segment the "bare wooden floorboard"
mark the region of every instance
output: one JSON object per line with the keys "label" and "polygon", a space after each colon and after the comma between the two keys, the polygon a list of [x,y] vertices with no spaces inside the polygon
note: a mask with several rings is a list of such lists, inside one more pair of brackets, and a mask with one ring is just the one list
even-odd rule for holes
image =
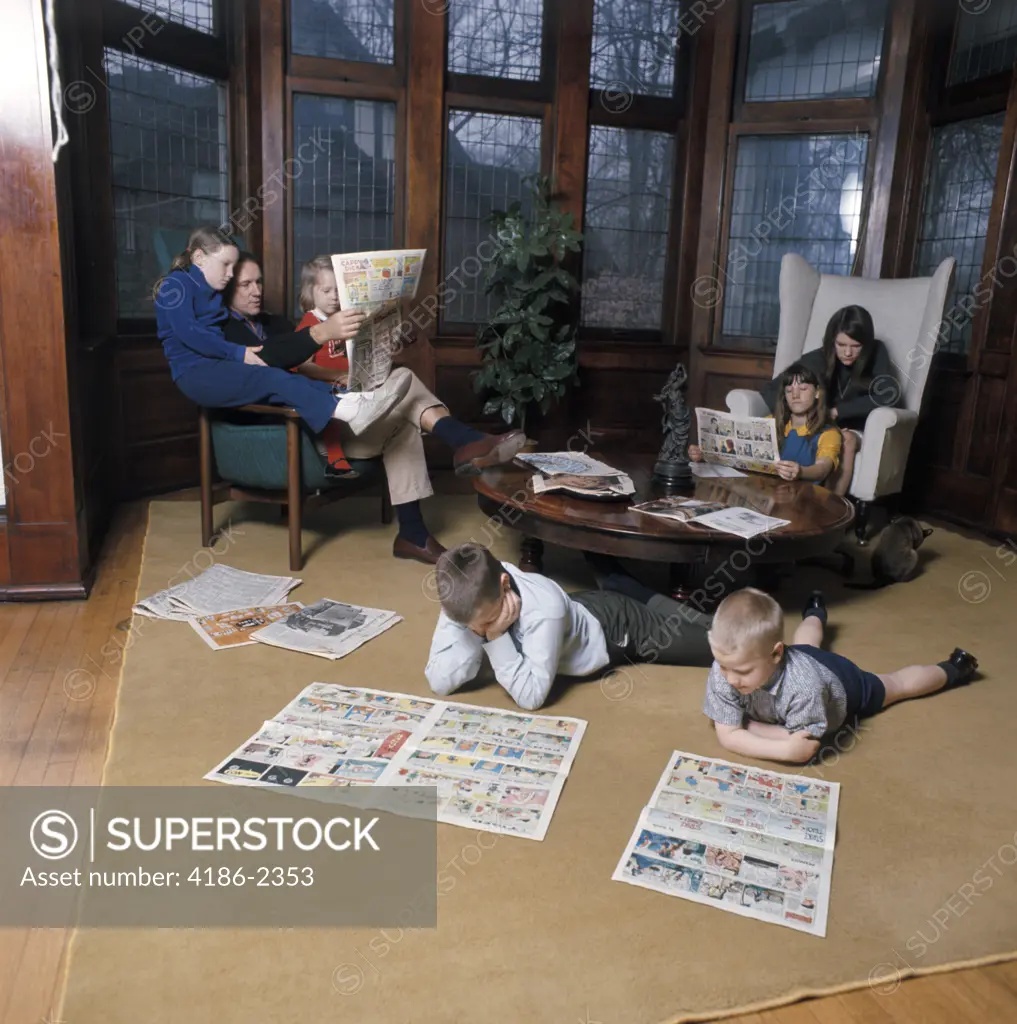
{"label": "bare wooden floorboard", "polygon": [[[136,591],[148,514],[145,501],[121,507],[104,548],[92,594],[87,602],[0,604],[0,783],[19,785],[96,785],[100,784],[114,714],[123,650],[130,645],[129,621]],[[906,981],[892,994],[882,995],[867,989],[730,1019],[737,1024],[976,1024],[1017,1021],[1017,961],[1004,964]],[[69,933],[58,929],[0,929],[0,1024],[39,1024],[55,1017]]]}

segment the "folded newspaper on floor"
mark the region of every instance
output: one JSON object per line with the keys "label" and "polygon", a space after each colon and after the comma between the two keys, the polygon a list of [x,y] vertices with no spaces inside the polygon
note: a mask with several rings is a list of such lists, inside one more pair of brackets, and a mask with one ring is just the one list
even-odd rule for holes
{"label": "folded newspaper on floor", "polygon": [[611,878],[823,937],[826,933],[840,784],[746,766],[675,750]]}
{"label": "folded newspaper on floor", "polygon": [[635,493],[635,488],[631,478],[622,473],[603,476],[584,476],[568,474],[561,474],[549,477],[537,474],[531,479],[534,495],[547,493],[562,493],[578,497],[592,499],[623,499]]}
{"label": "folded newspaper on floor", "polygon": [[139,601],[133,608],[133,612],[149,617],[185,621],[194,617],[247,608],[281,604],[292,589],[303,582],[298,578],[250,573],[217,562],[197,575],[181,583]]}
{"label": "folded newspaper on floor", "polygon": [[301,608],[251,634],[252,639],[258,642],[335,660],[341,658],[401,621],[402,617],[395,612],[352,605],[328,599],[323,599]]}
{"label": "folded newspaper on floor", "polygon": [[593,477],[614,476],[625,476],[621,471],[582,452],[565,451],[552,453],[528,453],[516,455],[515,460],[546,475],[554,477],[562,474]]}
{"label": "folded newspaper on floor", "polygon": [[[238,749],[204,777],[209,780],[249,786],[293,787],[296,793],[313,797],[318,788],[339,786],[438,787],[438,821],[476,829],[543,840],[586,727],[584,720],[518,713],[384,691],[314,682]],[[371,794],[363,794],[368,807]]]}
{"label": "folded newspaper on floor", "polygon": [[706,463],[726,466],[741,470],[777,475],[775,464],[781,457],[774,418],[770,417],[736,417],[728,413],[704,408],[696,408],[699,445]]}
{"label": "folded newspaper on floor", "polygon": [[299,601],[286,604],[239,609],[189,619],[190,624],[212,650],[222,650],[257,644],[250,634],[269,624],[287,616],[303,607]]}
{"label": "folded newspaper on floor", "polygon": [[332,256],[341,310],[361,310],[369,315],[354,339],[346,342],[350,363],[349,391],[370,391],[382,386],[391,370],[393,356],[401,350],[403,343],[401,327],[403,321],[401,301],[415,298],[426,251],[422,249],[362,252]]}

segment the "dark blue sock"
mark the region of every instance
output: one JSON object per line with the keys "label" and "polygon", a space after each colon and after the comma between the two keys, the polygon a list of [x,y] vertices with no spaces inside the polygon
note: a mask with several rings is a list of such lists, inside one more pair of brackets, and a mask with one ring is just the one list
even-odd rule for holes
{"label": "dark blue sock", "polygon": [[487,435],[465,424],[451,416],[445,416],[437,421],[432,428],[431,433],[453,449],[457,449],[469,443],[484,439]]}
{"label": "dark blue sock", "polygon": [[394,506],[399,524],[398,535],[418,547],[425,547],[429,532],[423,520],[419,501],[412,501]]}

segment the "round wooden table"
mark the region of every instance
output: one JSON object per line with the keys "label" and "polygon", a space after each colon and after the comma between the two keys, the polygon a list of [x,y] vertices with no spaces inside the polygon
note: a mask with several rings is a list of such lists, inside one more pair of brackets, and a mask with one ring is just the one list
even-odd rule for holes
{"label": "round wooden table", "polygon": [[[534,495],[530,482],[535,472],[512,464],[488,470],[474,480],[480,508],[491,517],[514,528],[523,534],[521,568],[539,572],[544,542],[631,559],[670,563],[676,570],[671,581],[678,595],[697,583],[705,571],[729,562],[734,571],[744,571],[748,564],[772,565],[830,554],[853,522],[854,510],[850,502],[818,485],[756,474],[735,478],[695,478],[688,487],[666,490],[651,482],[653,456],[606,456],[602,460],[629,475],[638,491],[626,501],[591,501],[560,494]],[[667,494],[673,494],[752,508],[766,515],[791,521],[789,525],[749,540],[703,527],[692,527],[629,510],[631,505]]]}

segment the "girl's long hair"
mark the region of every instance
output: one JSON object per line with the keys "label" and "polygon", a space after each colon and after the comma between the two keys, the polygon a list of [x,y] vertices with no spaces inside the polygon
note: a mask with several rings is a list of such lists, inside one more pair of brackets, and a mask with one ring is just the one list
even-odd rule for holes
{"label": "girl's long hair", "polygon": [[807,415],[807,429],[810,436],[819,433],[827,424],[828,417],[825,386],[809,368],[798,361],[790,366],[781,374],[775,414],[778,442],[782,441],[787,424],[791,421],[792,414],[787,401],[786,390],[794,381],[816,387],[816,402]]}
{"label": "girl's long hair", "polygon": [[834,383],[837,361],[835,342],[838,335],[843,333],[862,346],[861,354],[852,367],[852,382],[864,388],[868,386],[871,378],[871,371],[876,349],[876,341],[872,316],[863,306],[851,305],[842,308],[833,314],[826,328],[823,340],[823,350],[825,358],[825,388],[829,392]]}
{"label": "girl's long hair", "polygon": [[192,264],[192,254],[197,250],[201,250],[211,255],[216,253],[226,246],[236,246],[235,240],[219,228],[212,226],[201,226],[192,230],[189,236],[186,249],[173,258],[167,274],[162,276],[155,284],[153,290],[153,295],[157,296],[161,285],[168,275],[175,270],[187,270]]}

